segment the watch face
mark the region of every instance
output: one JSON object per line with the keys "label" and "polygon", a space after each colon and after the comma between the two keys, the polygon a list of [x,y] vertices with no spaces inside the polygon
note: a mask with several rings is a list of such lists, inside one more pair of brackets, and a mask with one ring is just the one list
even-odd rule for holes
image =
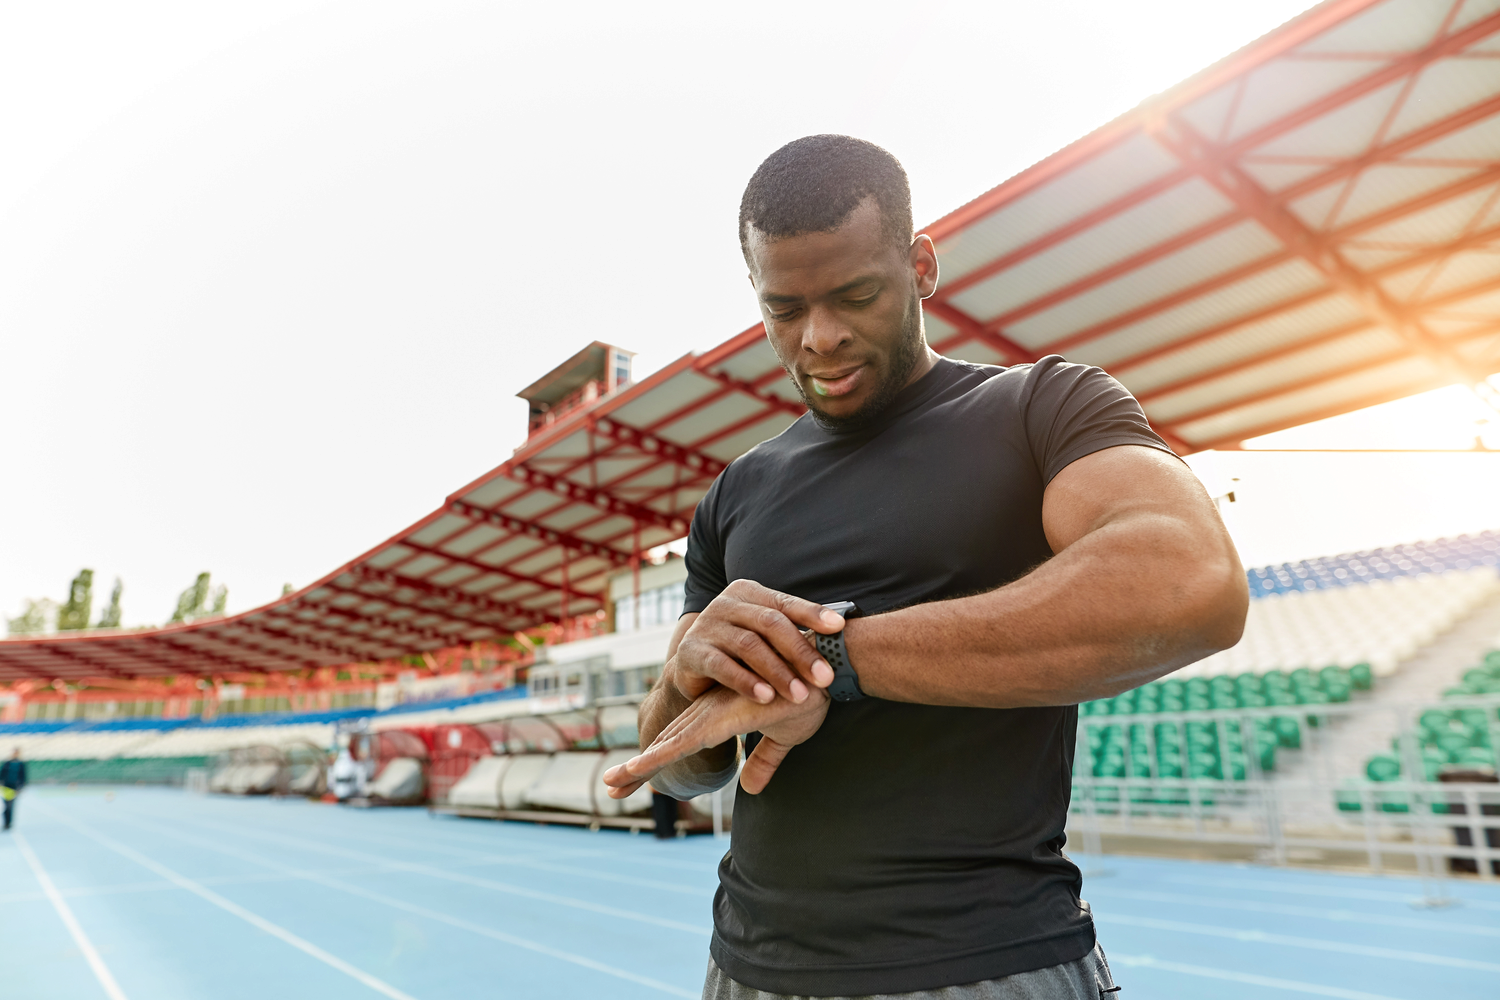
{"label": "watch face", "polygon": [[855,603],[851,601],[839,601],[824,605],[827,609],[831,610],[845,618],[857,617],[861,612]]}

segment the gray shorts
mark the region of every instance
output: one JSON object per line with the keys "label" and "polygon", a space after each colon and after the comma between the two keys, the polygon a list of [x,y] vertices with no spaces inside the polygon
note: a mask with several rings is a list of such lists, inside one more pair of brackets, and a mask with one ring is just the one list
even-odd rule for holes
{"label": "gray shorts", "polygon": [[[1076,961],[996,979],[930,990],[859,997],[824,998],[824,1000],[1113,1000],[1117,990],[1102,948],[1097,945],[1092,952]],[[769,993],[746,986],[730,979],[710,957],[702,1000],[805,1000],[801,997]]]}

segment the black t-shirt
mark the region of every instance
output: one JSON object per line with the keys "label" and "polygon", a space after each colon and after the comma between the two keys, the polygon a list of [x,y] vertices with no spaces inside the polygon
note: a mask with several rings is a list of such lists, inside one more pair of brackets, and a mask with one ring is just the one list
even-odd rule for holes
{"label": "black t-shirt", "polygon": [[[928,706],[867,699],[831,706],[821,730],[791,752],[761,795],[736,798],[731,849],[721,863],[711,955],[730,978],[765,991],[818,996],[905,992],[979,981],[1076,960],[1094,947],[1093,920],[1080,898],[1081,873],[1062,853],[1077,717],[1076,706],[1001,710]],[[1098,369],[1050,358],[1006,369],[940,358],[933,370],[901,393],[873,425],[848,434],[825,430],[808,415],[731,463],[696,509],[689,539],[685,612],[700,612],[733,580],[743,578],[820,603],[853,599],[869,614],[985,591],[1016,579],[1052,555],[1042,527],[1042,493],[1054,475],[1079,457],[1120,444],[1168,448],[1151,430],[1139,405],[1119,383]]]}

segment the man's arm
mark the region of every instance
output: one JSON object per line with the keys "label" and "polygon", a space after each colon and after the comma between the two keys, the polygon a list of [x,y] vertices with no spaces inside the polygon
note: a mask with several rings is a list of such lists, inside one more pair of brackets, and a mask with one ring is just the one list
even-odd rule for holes
{"label": "man's arm", "polygon": [[844,632],[851,662],[867,695],[924,704],[999,708],[1074,704],[1127,690],[1238,642],[1248,606],[1248,584],[1234,547],[1201,483],[1178,460],[1145,446],[1120,446],[1093,453],[1068,465],[1050,482],[1043,499],[1043,526],[1055,556],[1021,579],[986,594],[925,604],[850,622]]}
{"label": "man's arm", "polygon": [[[832,671],[800,629],[808,628],[831,633],[843,627],[843,618],[814,603],[775,592],[748,581],[734,581],[701,613],[683,614],[672,634],[662,675],[642,703],[638,721],[642,748],[650,747],[667,730],[670,737],[707,712],[715,719],[711,741],[694,747],[655,775],[646,775],[657,789],[680,800],[713,791],[730,782],[739,768],[738,733],[759,731],[800,740],[814,715],[819,725],[827,703],[822,690],[833,678]],[[753,759],[756,773],[780,748],[782,758],[785,752],[773,737]],[[620,798],[635,789],[626,777],[611,793]],[[689,730],[687,739],[709,731],[698,725]],[[684,717],[688,710],[712,692],[715,696]],[[744,705],[725,700],[730,694]],[[775,765],[764,773],[767,781]]]}
{"label": "man's arm", "polygon": [[[1248,586],[1234,546],[1201,484],[1180,462],[1152,448],[1120,445],[1069,463],[1049,484],[1043,501],[1043,527],[1055,556],[1018,581],[980,595],[930,603],[848,622],[845,641],[864,692],[875,697],[923,704],[1001,708],[1073,704],[1130,689],[1239,641],[1248,605]],[[732,765],[733,735],[744,731],[787,732],[770,755],[756,761],[753,792],[762,789],[789,748],[804,739],[813,708],[826,709],[826,694],[815,692],[816,706],[795,706],[781,698],[769,703],[725,691],[695,701],[683,696],[647,721],[647,706],[642,711],[642,755],[604,775],[618,798],[658,772],[667,774],[691,759],[700,772]],[[749,725],[746,719],[762,716],[765,724]]]}
{"label": "man's arm", "polygon": [[[732,779],[738,767],[739,751],[737,736],[732,736],[723,743],[677,761],[651,777],[653,788],[682,801],[718,789]],[[641,748],[649,747],[663,731],[691,705],[692,701],[679,690],[675,677],[677,652],[684,636],[699,615],[693,612],[680,618],[669,642],[666,664],[660,677],[642,702],[638,720]]]}

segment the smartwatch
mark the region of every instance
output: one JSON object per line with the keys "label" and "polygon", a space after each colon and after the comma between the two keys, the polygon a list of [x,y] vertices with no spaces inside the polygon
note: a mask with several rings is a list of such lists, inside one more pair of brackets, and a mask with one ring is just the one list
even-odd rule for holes
{"label": "smartwatch", "polygon": [[[864,699],[866,695],[859,686],[857,675],[850,662],[842,631],[832,634],[814,633],[816,649],[828,663],[834,672],[834,678],[826,690],[828,694],[834,701],[847,702]],[[824,605],[827,609],[839,614],[847,620],[859,616],[863,613],[853,601],[841,601]]]}

